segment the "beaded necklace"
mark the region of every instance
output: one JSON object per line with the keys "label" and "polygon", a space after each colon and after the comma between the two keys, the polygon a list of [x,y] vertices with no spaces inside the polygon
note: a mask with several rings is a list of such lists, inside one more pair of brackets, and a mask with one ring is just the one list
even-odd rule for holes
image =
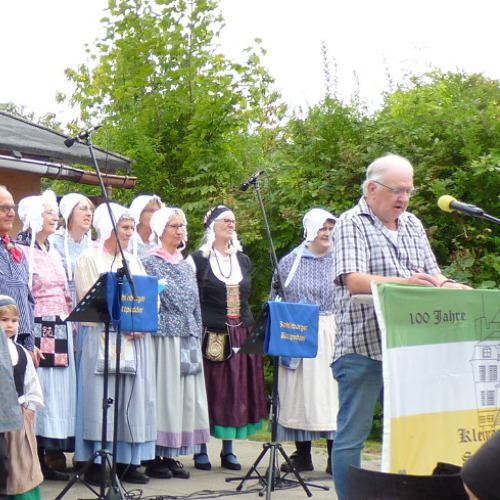
{"label": "beaded necklace", "polygon": [[231,253],[229,256],[230,267],[228,276],[227,274],[226,276],[222,271],[217,255],[217,252],[214,248],[214,253],[216,261],[220,274],[226,279],[230,278],[232,274],[233,267],[232,266],[232,262]]}

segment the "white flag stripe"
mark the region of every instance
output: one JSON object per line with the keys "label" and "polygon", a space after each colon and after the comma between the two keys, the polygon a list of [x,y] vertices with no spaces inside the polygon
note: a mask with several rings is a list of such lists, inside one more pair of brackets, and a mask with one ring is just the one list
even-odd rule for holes
{"label": "white flag stripe", "polygon": [[390,412],[393,418],[415,414],[472,409],[477,408],[478,404],[476,398],[473,369],[471,363],[474,353],[475,342],[437,344],[390,349],[385,351],[384,363],[393,375],[388,381],[385,377],[384,383],[386,390],[399,396],[385,402],[391,404]]}

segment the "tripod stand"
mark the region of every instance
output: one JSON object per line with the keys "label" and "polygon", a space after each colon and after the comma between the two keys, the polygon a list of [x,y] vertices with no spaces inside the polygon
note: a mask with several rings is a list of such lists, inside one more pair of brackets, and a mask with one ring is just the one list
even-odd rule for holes
{"label": "tripod stand", "polygon": [[[266,500],[270,499],[272,491],[285,483],[292,483],[293,481],[285,480],[281,477],[277,461],[279,452],[286,462],[300,484],[309,498],[312,494],[308,487],[311,486],[327,490],[330,488],[317,485],[307,484],[296,469],[280,443],[277,442],[278,411],[279,405],[278,383],[279,369],[278,357],[273,357],[273,383],[271,399],[271,412],[270,416],[271,432],[271,441],[265,444],[262,451],[252,466],[243,478],[229,478],[225,480],[228,482],[234,480],[240,480],[240,484],[236,487],[237,491],[241,491],[244,483],[249,479],[253,479],[258,478],[264,485],[264,490],[266,493]],[[278,267],[278,263],[264,207],[260,193],[260,188],[258,180],[259,176],[265,172],[261,172],[252,176],[249,181],[243,184],[241,189],[246,190],[249,185],[254,185],[256,194],[262,215],[269,245],[271,258],[275,272],[279,294],[284,301],[284,290]],[[265,476],[261,475],[256,468],[269,450],[270,455],[269,458],[269,465]],[[255,472],[257,476],[251,476]],[[245,352],[244,347],[241,352]]]}

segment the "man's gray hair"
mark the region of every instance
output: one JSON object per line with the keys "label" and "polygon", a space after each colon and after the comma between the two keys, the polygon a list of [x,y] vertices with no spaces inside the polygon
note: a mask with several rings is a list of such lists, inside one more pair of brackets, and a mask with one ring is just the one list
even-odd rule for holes
{"label": "man's gray hair", "polygon": [[393,154],[388,154],[374,160],[367,168],[366,177],[365,181],[362,184],[363,195],[367,197],[367,186],[370,181],[380,181],[383,177],[387,170],[396,167],[396,168],[407,169],[413,173],[413,167],[407,159],[401,156]]}

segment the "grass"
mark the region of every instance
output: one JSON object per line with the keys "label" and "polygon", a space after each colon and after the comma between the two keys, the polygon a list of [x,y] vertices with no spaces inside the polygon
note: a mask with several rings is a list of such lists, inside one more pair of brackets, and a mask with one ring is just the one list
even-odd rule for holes
{"label": "grass", "polygon": [[[247,438],[248,440],[258,442],[269,442],[271,438],[270,433],[268,429],[268,420],[266,419],[263,424],[263,427],[253,435]],[[367,440],[365,444],[364,453],[380,455],[382,445],[380,441],[371,440]],[[313,441],[312,445],[316,447],[322,448],[326,448],[326,441],[323,439],[319,440]]]}

